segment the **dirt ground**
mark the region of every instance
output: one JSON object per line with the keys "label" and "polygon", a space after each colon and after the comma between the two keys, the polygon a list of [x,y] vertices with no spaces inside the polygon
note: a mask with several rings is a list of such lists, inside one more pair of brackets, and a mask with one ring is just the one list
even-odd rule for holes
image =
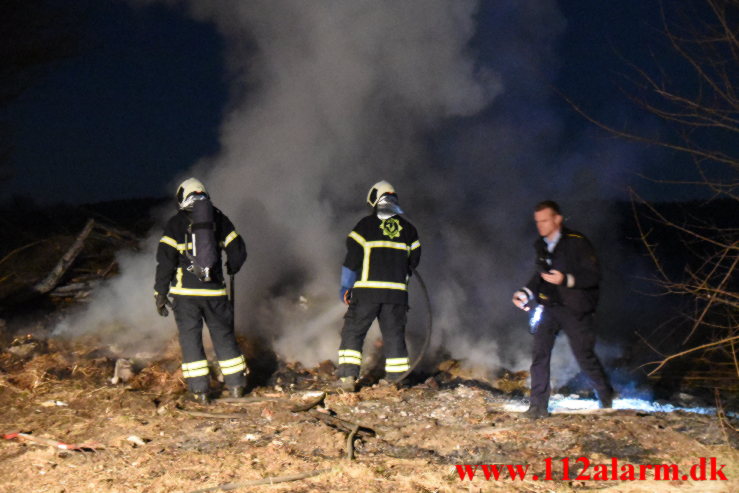
{"label": "dirt ground", "polygon": [[[320,471],[313,477],[278,484],[244,487],[248,491],[324,492],[328,491],[459,492],[495,491],[560,492],[591,490],[615,492],[668,491],[739,492],[739,464],[735,421],[685,412],[649,413],[627,410],[601,410],[589,413],[556,413],[548,419],[533,422],[520,417],[521,396],[511,383],[467,379],[442,371],[426,382],[402,389],[384,385],[365,386],[356,395],[331,391],[331,363],[307,370],[297,365],[280,365],[271,385],[254,388],[245,399],[234,403],[221,399],[206,407],[186,401],[176,355],[145,364],[127,384],[111,384],[115,360],[103,351],[53,342],[28,344],[25,351],[0,353],[0,492],[185,492],[236,489],[236,483]],[[615,456],[621,465],[678,464],[682,475],[701,457],[716,457],[729,481],[660,480],[639,481],[562,479],[562,457],[570,457],[570,478],[575,478],[582,467],[576,458],[587,457],[592,475],[596,464],[609,464]],[[480,471],[474,480],[460,478],[456,464],[528,464],[527,479],[486,480]],[[355,460],[347,459],[347,429],[316,416],[319,412],[360,426],[354,442]],[[84,450],[68,450],[9,435],[16,432],[81,446]],[[310,402],[329,389],[322,406],[298,412],[293,407]],[[534,480],[531,476],[545,477],[545,458],[552,458],[552,481]]]}

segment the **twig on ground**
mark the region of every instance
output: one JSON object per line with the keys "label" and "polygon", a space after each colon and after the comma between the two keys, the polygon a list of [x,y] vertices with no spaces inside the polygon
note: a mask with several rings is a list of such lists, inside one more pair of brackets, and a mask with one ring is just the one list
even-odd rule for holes
{"label": "twig on ground", "polygon": [[213,418],[220,419],[242,419],[248,417],[248,414],[244,413],[233,413],[229,414],[221,413],[212,413],[179,409],[179,412],[195,417]]}
{"label": "twig on ground", "polygon": [[275,398],[269,397],[242,397],[238,398],[230,397],[223,397],[214,400],[213,403],[222,403],[245,404],[259,403],[270,402],[280,402],[286,399]]}
{"label": "twig on ground", "polygon": [[360,433],[369,436],[376,436],[376,432],[371,428],[355,423],[324,413],[312,409],[308,414],[322,421],[329,426],[348,433],[346,444],[346,456],[348,460],[354,460],[354,438]]}
{"label": "twig on ground", "polygon": [[354,439],[358,432],[360,426],[356,423],[349,433],[347,437],[346,449],[347,459],[350,460],[354,460]]}
{"label": "twig on ground", "polygon": [[96,449],[101,449],[105,448],[104,445],[96,443],[68,444],[51,439],[36,436],[25,433],[11,433],[2,435],[4,439],[18,439],[23,441],[27,441],[64,450],[83,451],[96,451]]}
{"label": "twig on ground", "polygon": [[205,493],[217,491],[228,491],[250,486],[264,485],[268,485],[299,480],[309,478],[332,471],[329,469],[320,469],[312,472],[265,478],[259,480],[255,480],[242,482],[227,483],[214,487],[200,489],[191,491],[190,493]]}
{"label": "twig on ground", "polygon": [[735,437],[739,434],[739,430],[731,425],[724,411],[720,396],[718,389],[714,389],[715,394],[716,412],[717,417],[723,434],[727,444],[731,447],[730,431]]}
{"label": "twig on ground", "polygon": [[312,416],[332,427],[348,433],[346,444],[346,454],[348,460],[353,460],[354,456],[354,448],[353,444],[355,436],[360,432],[368,436],[376,436],[376,432],[372,429],[353,422],[347,421],[343,419],[312,409],[322,403],[326,396],[323,392],[318,398],[304,405],[295,407],[290,411],[295,412],[308,412]]}
{"label": "twig on ground", "polygon": [[355,426],[359,426],[358,433],[372,437],[376,436],[376,432],[371,428],[361,425],[324,413],[314,410],[313,410],[308,413],[313,417],[314,417],[322,421],[328,425],[346,432],[351,432]]}

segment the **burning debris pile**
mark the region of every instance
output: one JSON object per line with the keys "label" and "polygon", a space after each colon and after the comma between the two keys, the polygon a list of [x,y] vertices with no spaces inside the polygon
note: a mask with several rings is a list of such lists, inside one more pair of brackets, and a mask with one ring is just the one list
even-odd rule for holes
{"label": "burning debris pile", "polygon": [[[519,411],[525,407],[525,374],[505,373],[490,381],[475,377],[454,361],[443,362],[422,382],[403,388],[366,381],[357,394],[333,391],[334,365],[330,360],[308,369],[298,363],[277,361],[269,377],[242,399],[223,398],[206,407],[186,400],[176,347],[153,362],[130,361],[126,364],[108,349],[96,348],[91,341],[74,343],[21,337],[0,353],[0,400],[4,409],[0,421],[0,465],[4,491],[208,491],[201,489],[285,481],[284,485],[267,486],[263,491],[468,491],[469,487],[495,491],[571,491],[580,487],[626,491],[664,491],[665,481],[630,482],[562,480],[560,470],[553,481],[534,481],[530,476],[546,474],[544,458],[570,458],[569,476],[576,479],[583,465],[574,461],[584,456],[593,464],[609,464],[613,457],[627,464],[674,464],[687,469],[700,457],[715,457],[729,480],[713,483],[678,479],[669,485],[684,491],[735,491],[739,440],[736,419],[684,412],[650,412],[628,409],[596,410],[568,410],[555,403],[553,417],[535,422],[522,418]],[[460,479],[457,464],[528,464],[529,479],[491,481]],[[110,380],[126,369],[126,381],[113,384]],[[247,354],[253,351],[241,340]]]}
{"label": "burning debris pile", "polygon": [[[577,458],[586,457],[592,464],[608,464],[613,458],[636,467],[655,464],[674,464],[686,469],[702,457],[713,458],[730,473],[727,482],[715,483],[677,479],[669,485],[686,490],[736,490],[739,436],[735,414],[724,415],[721,400],[709,407],[688,395],[658,404],[643,400],[616,398],[612,410],[599,410],[593,395],[566,389],[552,398],[552,417],[534,422],[520,417],[527,404],[528,373],[474,368],[437,352],[401,389],[381,383],[383,359],[370,357],[357,393],[341,393],[335,387],[336,364],[328,360],[310,368],[297,361],[282,361],[266,341],[244,337],[237,340],[250,366],[248,395],[243,398],[218,398],[208,407],[188,401],[175,337],[161,351],[133,352],[102,342],[93,335],[68,338],[48,337],[48,329],[63,311],[86,300],[97,285],[117,271],[116,250],[137,247],[132,234],[90,221],[52,248],[35,245],[8,255],[6,279],[4,301],[46,306],[40,317],[14,317],[1,327],[5,340],[0,351],[0,469],[3,491],[205,491],[271,484],[264,491],[469,491],[469,487],[503,491],[569,491],[581,487],[623,491],[624,481],[564,479],[561,469],[550,482],[535,481],[532,476],[546,474],[546,457],[559,466],[569,457],[568,474],[573,479],[583,472]],[[459,464],[527,464],[530,476],[523,480],[460,479]],[[659,491],[666,482],[648,481],[628,484],[630,491]],[[210,363],[215,395],[223,388],[215,361]],[[37,270],[24,270],[22,252]]]}
{"label": "burning debris pile", "polygon": [[139,362],[134,366],[130,360],[119,358],[108,349],[91,348],[88,341],[67,342],[54,339],[44,340],[28,335],[15,338],[4,352],[0,353],[0,385],[5,395],[24,395],[28,392],[37,392],[61,386],[121,384],[125,384],[127,390],[142,390],[157,391],[170,394],[181,391],[182,387],[175,370],[179,369],[178,354],[164,354],[160,360],[146,363]]}

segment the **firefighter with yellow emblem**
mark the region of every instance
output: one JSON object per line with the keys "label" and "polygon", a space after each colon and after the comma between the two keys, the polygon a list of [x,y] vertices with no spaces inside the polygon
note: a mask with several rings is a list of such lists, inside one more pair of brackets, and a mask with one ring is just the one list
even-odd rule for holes
{"label": "firefighter with yellow emblem", "polygon": [[173,308],[183,360],[182,371],[193,398],[200,403],[209,403],[210,380],[208,362],[205,354],[202,335],[203,320],[208,327],[225,385],[233,397],[243,397],[246,385],[247,364],[235,338],[233,305],[228,298],[222,264],[221,251],[227,252],[226,269],[228,275],[236,274],[245,261],[247,256],[245,244],[226,215],[213,206],[204,185],[195,178],[189,178],[180,185],[176,194],[179,210],[167,223],[158,246],[155,288],[155,305],[160,316],[168,316],[167,306]]}
{"label": "firefighter with yellow emblem", "polygon": [[340,379],[340,388],[354,392],[362,363],[362,349],[365,337],[373,321],[378,319],[384,345],[386,380],[396,382],[410,367],[405,340],[405,330],[408,306],[408,280],[420,261],[421,247],[416,228],[402,216],[395,190],[391,184],[382,180],[371,187],[366,200],[373,209],[373,213],[361,219],[347,237],[347,253],[342,267],[340,297],[348,307],[341,335],[337,373]]}

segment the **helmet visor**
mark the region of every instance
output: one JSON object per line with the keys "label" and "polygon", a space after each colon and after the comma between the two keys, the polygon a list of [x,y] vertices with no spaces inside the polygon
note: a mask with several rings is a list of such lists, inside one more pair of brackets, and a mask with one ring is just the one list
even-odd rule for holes
{"label": "helmet visor", "polygon": [[399,205],[397,196],[393,194],[385,194],[377,201],[377,217],[382,220],[404,213]]}

